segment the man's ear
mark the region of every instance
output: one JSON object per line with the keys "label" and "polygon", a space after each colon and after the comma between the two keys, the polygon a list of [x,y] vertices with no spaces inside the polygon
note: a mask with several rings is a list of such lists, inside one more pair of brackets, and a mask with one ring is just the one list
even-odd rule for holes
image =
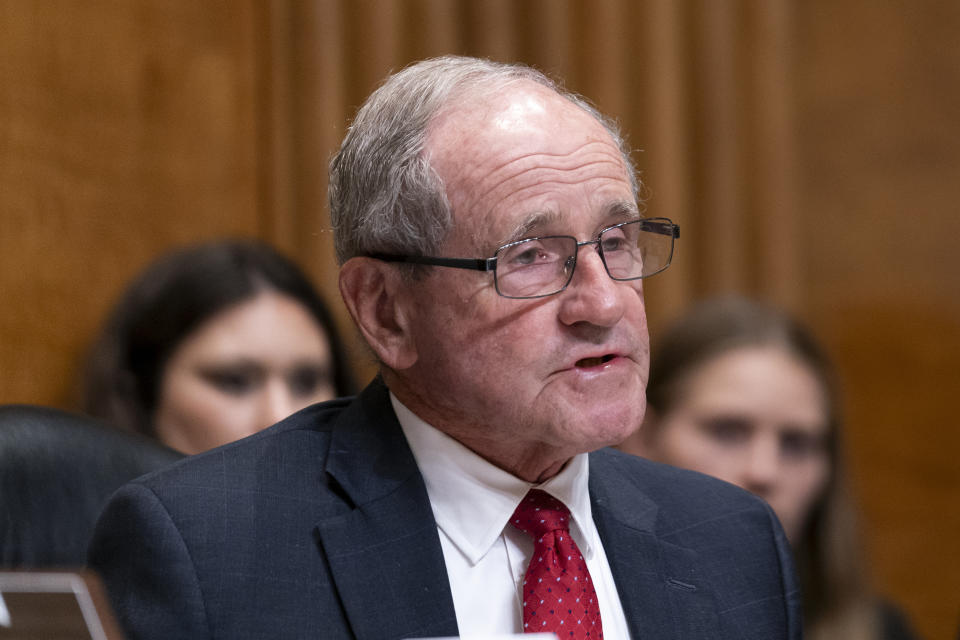
{"label": "man's ear", "polygon": [[365,257],[353,257],[341,266],[339,277],[339,288],[347,309],[367,343],[385,365],[394,370],[406,369],[416,363],[417,355],[406,312],[409,306],[403,298],[406,288],[399,271],[383,261]]}

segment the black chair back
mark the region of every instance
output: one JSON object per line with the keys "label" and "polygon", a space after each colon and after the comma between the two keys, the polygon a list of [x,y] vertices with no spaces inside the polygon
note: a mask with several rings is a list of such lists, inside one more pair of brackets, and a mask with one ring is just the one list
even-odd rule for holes
{"label": "black chair back", "polygon": [[32,568],[79,567],[85,564],[86,551],[96,520],[110,495],[126,482],[180,459],[183,455],[146,438],[109,427],[91,418],[45,407],[21,405],[0,406],[0,568]]}

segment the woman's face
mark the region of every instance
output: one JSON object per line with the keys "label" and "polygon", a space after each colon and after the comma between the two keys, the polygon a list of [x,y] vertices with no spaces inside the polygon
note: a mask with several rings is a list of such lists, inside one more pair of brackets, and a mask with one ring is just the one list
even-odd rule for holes
{"label": "woman's face", "polygon": [[335,397],[331,350],[326,334],[303,305],[282,293],[264,292],[251,299],[228,308],[204,322],[174,350],[163,374],[155,423],[157,437],[169,446],[189,454],[197,453],[254,433],[306,406]]}
{"label": "woman's face", "polygon": [[700,471],[740,486],[764,498],[776,512],[790,540],[796,543],[813,505],[824,490],[830,473],[827,446],[828,422],[826,400],[820,382],[805,364],[782,349],[770,347],[745,347],[726,352],[706,362],[680,382],[675,405],[663,415],[654,416],[641,435],[648,456],[670,464]]}

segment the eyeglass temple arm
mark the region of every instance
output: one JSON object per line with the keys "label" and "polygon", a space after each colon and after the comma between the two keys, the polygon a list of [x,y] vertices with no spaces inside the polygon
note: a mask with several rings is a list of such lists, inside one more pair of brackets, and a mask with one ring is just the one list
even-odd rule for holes
{"label": "eyeglass temple arm", "polygon": [[482,271],[492,271],[496,268],[497,257],[482,259],[458,258],[432,257],[430,256],[405,256],[389,254],[373,253],[368,257],[388,262],[397,262],[413,264],[418,264],[449,267]]}
{"label": "eyeglass temple arm", "polygon": [[666,218],[641,219],[641,227],[644,231],[671,236],[676,239],[680,237],[680,230],[678,225]]}

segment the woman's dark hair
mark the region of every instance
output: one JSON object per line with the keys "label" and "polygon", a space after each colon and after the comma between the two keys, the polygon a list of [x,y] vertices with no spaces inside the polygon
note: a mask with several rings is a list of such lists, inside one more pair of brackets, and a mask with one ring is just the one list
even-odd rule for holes
{"label": "woman's dark hair", "polygon": [[820,384],[827,402],[828,417],[831,421],[830,431],[834,432],[839,411],[832,367],[823,350],[809,331],[790,315],[781,309],[741,297],[729,296],[702,301],[687,312],[654,344],[647,393],[647,403],[656,411],[667,411],[677,400],[680,386],[690,373],[708,360],[737,348],[757,346],[777,346],[805,363]]}
{"label": "woman's dark hair", "polygon": [[222,240],[183,248],[164,255],[148,266],[127,288],[109,316],[101,334],[88,354],[81,383],[81,405],[85,412],[123,428],[154,436],[153,417],[167,361],[183,340],[208,319],[230,307],[248,300],[265,291],[272,291],[288,296],[303,305],[326,335],[331,352],[334,389],[337,395],[348,395],[354,391],[353,381],[347,366],[341,341],[329,311],[308,278],[298,266],[271,247],[253,240]]}
{"label": "woman's dark hair", "polygon": [[812,639],[842,637],[851,639],[872,637],[874,621],[871,608],[866,605],[870,596],[860,554],[861,546],[857,531],[855,511],[848,492],[844,461],[838,383],[826,354],[811,332],[792,316],[781,309],[741,297],[731,296],[706,300],[694,306],[672,325],[653,346],[646,400],[655,420],[642,428],[656,428],[656,417],[667,414],[682,398],[684,384],[695,371],[718,356],[740,348],[759,347],[776,347],[798,359],[818,380],[826,401],[828,431],[826,447],[830,473],[826,488],[816,501],[799,540],[793,541],[795,558],[803,587],[805,630]]}

